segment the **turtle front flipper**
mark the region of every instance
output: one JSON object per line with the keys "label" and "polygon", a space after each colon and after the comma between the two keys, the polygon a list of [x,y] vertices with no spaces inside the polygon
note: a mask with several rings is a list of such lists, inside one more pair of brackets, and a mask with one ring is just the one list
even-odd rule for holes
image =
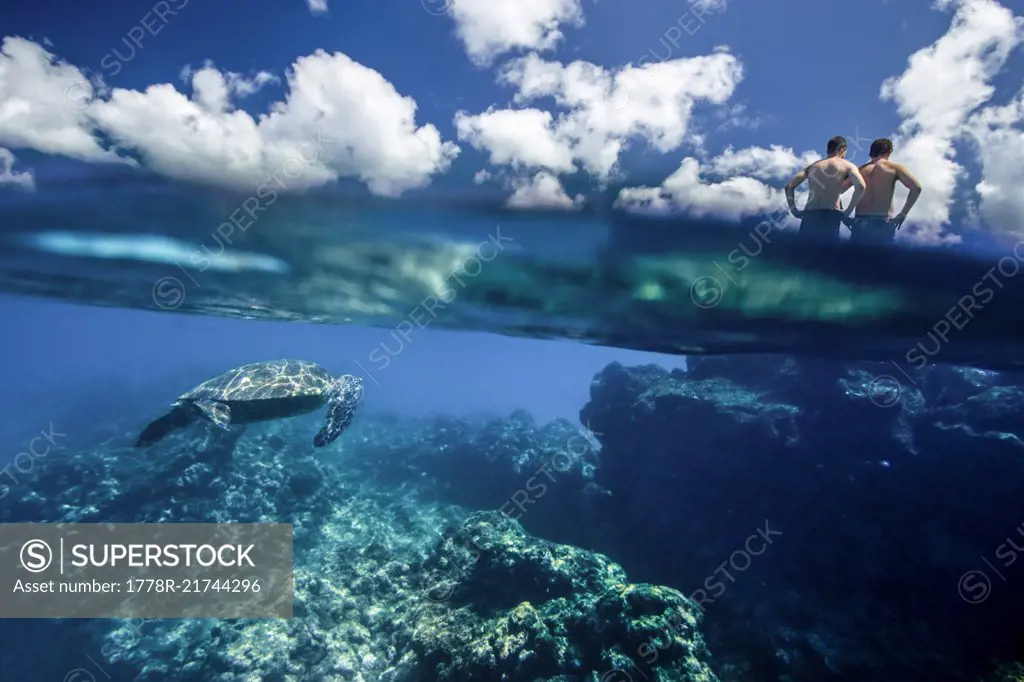
{"label": "turtle front flipper", "polygon": [[327,411],[324,424],[314,438],[314,447],[323,447],[333,442],[351,424],[356,409],[362,399],[363,389],[363,382],[361,378],[351,375],[344,375],[336,380],[327,404]]}
{"label": "turtle front flipper", "polygon": [[226,403],[201,399],[194,401],[194,404],[203,414],[208,419],[220,428],[227,430],[230,424],[231,416],[230,408]]}

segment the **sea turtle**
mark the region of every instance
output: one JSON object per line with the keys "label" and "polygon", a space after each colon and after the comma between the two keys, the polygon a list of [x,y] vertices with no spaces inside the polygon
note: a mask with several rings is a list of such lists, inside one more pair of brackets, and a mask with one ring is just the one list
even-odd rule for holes
{"label": "sea turtle", "polygon": [[136,440],[136,447],[145,447],[158,441],[172,431],[204,418],[225,429],[231,424],[242,424],[290,417],[314,411],[327,403],[328,407],[324,424],[312,441],[317,448],[332,443],[352,421],[355,410],[362,398],[363,380],[350,374],[334,378],[322,367],[312,362],[292,359],[284,359],[249,364],[231,370],[204,382],[180,396],[173,404],[169,412],[148,425]]}

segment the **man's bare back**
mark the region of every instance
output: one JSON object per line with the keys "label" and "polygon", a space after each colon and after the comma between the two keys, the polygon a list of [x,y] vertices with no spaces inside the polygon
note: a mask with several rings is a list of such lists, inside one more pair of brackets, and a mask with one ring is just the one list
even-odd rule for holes
{"label": "man's bare back", "polygon": [[[809,183],[809,194],[804,210],[843,210],[840,201],[840,195],[850,184],[850,177],[859,173],[855,165],[845,159],[837,157],[830,157],[813,163],[805,169],[807,182]],[[864,204],[862,199],[858,206]]]}
{"label": "man's bare back", "polygon": [[[879,138],[872,143],[870,153],[871,160],[859,168],[866,186],[862,198],[857,207],[856,216],[853,221],[847,223],[851,230],[851,242],[867,244],[884,244],[892,241],[896,230],[900,229],[908,214],[922,192],[921,184],[903,165],[888,160],[893,148],[892,141],[886,138]],[[897,180],[910,190],[902,211],[892,216],[892,204]]]}
{"label": "man's bare back", "polygon": [[880,158],[863,165],[859,169],[866,182],[865,192],[857,208],[857,215],[862,216],[868,215],[890,217],[892,213],[892,204],[896,182],[900,180],[911,189],[918,183],[902,165]]}

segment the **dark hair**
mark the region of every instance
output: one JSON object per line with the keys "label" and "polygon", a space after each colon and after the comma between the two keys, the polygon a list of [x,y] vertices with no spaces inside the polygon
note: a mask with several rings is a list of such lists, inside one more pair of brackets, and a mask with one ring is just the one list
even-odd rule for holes
{"label": "dark hair", "polygon": [[842,150],[847,148],[847,140],[841,136],[835,136],[828,141],[827,148],[827,153],[831,155],[837,153]]}
{"label": "dark hair", "polygon": [[893,150],[893,145],[890,139],[880,138],[874,141],[871,145],[869,153],[871,158],[875,158],[883,155],[890,154]]}

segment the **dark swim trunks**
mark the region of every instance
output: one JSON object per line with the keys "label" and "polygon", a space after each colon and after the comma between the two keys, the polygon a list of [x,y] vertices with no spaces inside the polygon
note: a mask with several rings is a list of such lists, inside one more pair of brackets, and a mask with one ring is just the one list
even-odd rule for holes
{"label": "dark swim trunks", "polygon": [[850,242],[862,244],[886,244],[893,241],[895,232],[895,225],[886,216],[876,215],[855,216],[849,225],[851,230]]}
{"label": "dark swim trunks", "polygon": [[828,242],[839,242],[840,224],[844,215],[842,211],[831,209],[813,209],[804,211],[798,234],[803,239]]}

